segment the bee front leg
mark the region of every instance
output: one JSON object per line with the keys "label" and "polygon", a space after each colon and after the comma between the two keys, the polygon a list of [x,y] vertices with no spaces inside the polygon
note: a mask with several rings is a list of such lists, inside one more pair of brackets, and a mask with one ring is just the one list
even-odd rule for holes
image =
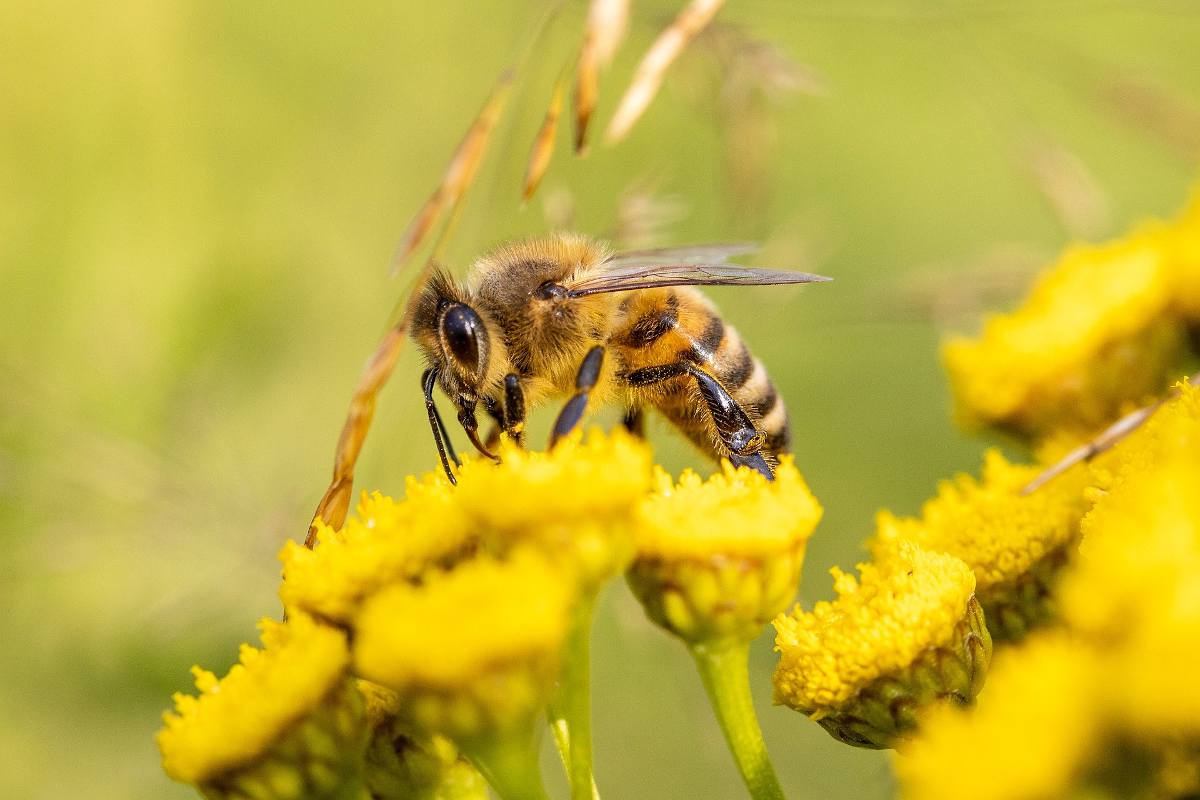
{"label": "bee front leg", "polygon": [[438,373],[436,369],[428,369],[421,375],[421,382],[427,414],[441,463],[449,482],[453,485],[457,482],[449,462],[453,461],[455,467],[462,465],[454,449],[447,430],[433,398],[433,391]]}
{"label": "bee front leg", "polygon": [[552,447],[559,438],[571,432],[579,423],[585,411],[590,391],[595,387],[600,377],[605,349],[602,345],[596,345],[590,349],[584,358],[576,377],[576,392],[567,402],[556,419],[550,441]]}

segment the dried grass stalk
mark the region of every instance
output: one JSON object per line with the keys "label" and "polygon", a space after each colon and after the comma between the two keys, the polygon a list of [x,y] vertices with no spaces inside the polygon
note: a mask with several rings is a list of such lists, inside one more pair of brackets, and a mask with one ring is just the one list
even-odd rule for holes
{"label": "dried grass stalk", "polygon": [[574,96],[575,110],[575,147],[577,152],[585,151],[587,130],[597,104],[600,68],[609,66],[626,32],[629,14],[629,0],[591,0],[584,37],[577,64]]}
{"label": "dried grass stalk", "polygon": [[693,0],[659,36],[643,58],[628,89],[622,99],[606,132],[606,139],[610,144],[623,138],[642,115],[658,91],[666,71],[690,41],[705,28],[723,4],[723,0]]}
{"label": "dried grass stalk", "polygon": [[337,443],[332,480],[316,510],[305,541],[305,546],[311,548],[315,545],[316,525],[319,520],[337,530],[345,521],[353,489],[354,469],[373,417],[378,393],[390,376],[402,350],[406,334],[404,324],[391,328],[368,362],[354,391],[348,415]]}
{"label": "dried grass stalk", "polygon": [[551,161],[562,111],[567,77],[565,73],[556,83],[552,97],[541,127],[534,141],[529,158],[525,175],[522,192],[522,201],[528,201],[536,191]]}

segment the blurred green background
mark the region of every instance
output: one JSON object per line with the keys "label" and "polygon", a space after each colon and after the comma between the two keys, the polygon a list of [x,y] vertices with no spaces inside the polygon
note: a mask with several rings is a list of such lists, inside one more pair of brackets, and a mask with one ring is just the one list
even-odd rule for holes
{"label": "blurred green background", "polygon": [[[325,484],[350,391],[405,283],[384,274],[401,229],[427,195],[496,76],[521,48],[545,6],[540,1],[427,3],[17,2],[0,6],[0,368],[0,797],[190,797],[161,774],[152,738],[171,691],[187,687],[193,662],[224,672],[260,616],[278,614],[276,553],[285,539],[300,537]],[[1012,301],[1034,269],[1072,238],[1112,236],[1143,215],[1170,213],[1184,201],[1200,148],[1200,19],[1195,2],[888,3],[740,0],[720,13],[721,26],[686,54],[627,143],[568,160],[565,135],[540,197],[523,210],[515,201],[526,155],[554,78],[577,41],[584,5],[574,0],[555,21],[523,72],[511,122],[501,129],[448,255],[456,266],[496,241],[560,224],[642,245],[750,238],[766,243],[759,262],[817,270],[838,280],[799,291],[721,290],[716,299],[768,366],[792,408],[798,461],[828,513],[810,547],[801,602],[830,596],[829,566],[853,566],[879,506],[911,513],[944,475],[976,467],[983,444],[954,430],[935,347],[946,328],[971,329],[981,308]],[[738,798],[742,790],[683,649],[647,623],[623,586],[612,587],[596,628],[597,779],[609,798]],[[801,797],[876,798],[892,793],[886,755],[844,748],[798,714],[770,706],[770,637],[762,637],[752,665],[764,728],[785,784]],[[436,465],[416,390],[420,365],[408,351],[383,399],[359,469],[359,486],[397,491],[405,474]],[[636,2],[630,37],[602,86],[602,126],[644,49],[681,2]],[[652,432],[664,464],[706,466],[661,425]]]}

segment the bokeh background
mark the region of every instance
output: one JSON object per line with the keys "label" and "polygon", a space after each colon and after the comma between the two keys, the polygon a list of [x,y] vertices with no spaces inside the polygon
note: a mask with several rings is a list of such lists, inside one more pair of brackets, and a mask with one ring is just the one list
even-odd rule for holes
{"label": "bokeh background", "polygon": [[[278,614],[276,554],[285,539],[301,537],[326,481],[350,389],[406,284],[384,274],[401,229],[429,192],[497,74],[524,48],[544,1],[430,3],[18,2],[0,5],[0,566],[0,797],[190,797],[161,774],[152,737],[172,691],[187,687],[193,662],[224,672],[260,616]],[[798,461],[828,512],[811,545],[799,600],[807,604],[832,594],[827,568],[854,565],[878,507],[913,512],[944,475],[976,468],[984,443],[955,430],[936,351],[945,330],[974,328],[983,309],[1011,303],[1034,271],[1073,238],[1098,239],[1183,203],[1200,149],[1200,10],[1191,1],[928,2],[739,0],[720,13],[721,25],[684,56],[628,142],[566,159],[566,131],[540,196],[523,209],[516,201],[523,164],[553,81],[577,41],[584,3],[570,0],[531,55],[512,106],[446,255],[459,267],[493,242],[562,225],[636,245],[752,238],[765,244],[756,262],[821,271],[837,282],[801,290],[719,290],[716,300],[769,367],[792,409]],[[596,627],[597,780],[611,798],[731,798],[742,790],[684,650],[645,621],[623,586],[612,586]],[[770,706],[771,637],[764,634],[751,662],[763,725],[785,785],[806,798],[878,798],[892,793],[887,755],[844,748],[798,714]],[[418,361],[407,352],[385,394],[359,469],[359,486],[398,491],[404,475],[436,465],[417,394]],[[680,3],[640,0],[626,44],[602,86],[602,126],[644,49]],[[710,468],[660,425],[652,433],[663,464]]]}

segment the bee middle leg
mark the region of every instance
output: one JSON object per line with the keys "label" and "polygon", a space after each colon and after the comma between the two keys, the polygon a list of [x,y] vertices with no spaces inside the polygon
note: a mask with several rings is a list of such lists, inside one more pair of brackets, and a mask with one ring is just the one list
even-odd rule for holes
{"label": "bee middle leg", "polygon": [[557,440],[571,432],[579,423],[585,411],[590,391],[596,386],[600,376],[605,350],[604,345],[597,345],[592,347],[584,357],[576,377],[576,392],[566,403],[555,421],[549,444],[553,446]]}
{"label": "bee middle leg", "polygon": [[690,363],[680,363],[648,367],[633,371],[626,376],[627,383],[633,387],[645,387],[687,374],[693,378],[709,411],[718,436],[727,451],[727,456],[734,466],[749,466],[771,480],[775,479],[773,470],[761,452],[766,439],[765,434],[757,428],[747,411],[736,401],[716,378]]}

